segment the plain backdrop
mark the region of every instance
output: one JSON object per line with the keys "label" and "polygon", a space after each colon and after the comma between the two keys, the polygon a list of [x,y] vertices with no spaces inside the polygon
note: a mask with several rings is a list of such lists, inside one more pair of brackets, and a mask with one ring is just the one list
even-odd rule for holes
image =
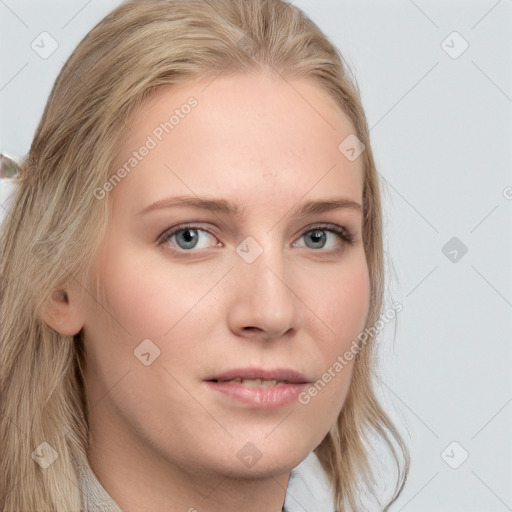
{"label": "plain backdrop", "polygon": [[[399,301],[403,306],[395,325],[382,334],[380,373],[386,408],[400,424],[412,451],[411,475],[402,496],[392,508],[393,512],[502,512],[512,509],[512,39],[512,0],[449,1],[405,0],[387,1],[337,0],[294,0],[294,4],[303,9],[340,49],[358,82],[371,131],[371,140],[382,184],[388,273],[388,301]],[[19,156],[25,155],[55,78],[69,54],[92,26],[121,2],[112,0],[0,0],[0,151]],[[2,198],[1,216],[5,216],[12,184],[0,179]],[[45,52],[35,50],[45,37]]]}

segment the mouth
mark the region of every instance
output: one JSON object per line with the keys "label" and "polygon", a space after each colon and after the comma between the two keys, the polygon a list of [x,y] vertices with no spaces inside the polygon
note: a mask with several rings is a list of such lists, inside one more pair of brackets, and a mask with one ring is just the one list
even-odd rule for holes
{"label": "mouth", "polygon": [[267,387],[285,384],[306,384],[310,382],[307,377],[295,370],[284,368],[271,369],[253,368],[239,368],[226,371],[220,374],[214,376],[206,380],[212,382],[234,382],[243,384],[249,387]]}
{"label": "mouth", "polygon": [[230,404],[236,403],[245,407],[260,409],[274,409],[286,406],[294,402],[310,381],[297,371],[290,369],[280,369],[270,370],[247,368],[245,369],[233,369],[204,381],[206,385],[216,396]]}
{"label": "mouth", "polygon": [[238,377],[227,380],[222,379],[212,379],[207,382],[226,383],[240,383],[248,387],[269,387],[278,385],[282,385],[291,384],[291,382],[284,380],[263,380],[259,378],[257,379],[249,379]]}

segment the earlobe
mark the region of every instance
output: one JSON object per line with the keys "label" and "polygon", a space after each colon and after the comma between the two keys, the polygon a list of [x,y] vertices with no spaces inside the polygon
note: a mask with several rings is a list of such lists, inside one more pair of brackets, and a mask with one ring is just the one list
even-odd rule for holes
{"label": "earlobe", "polygon": [[63,289],[59,289],[54,292],[45,309],[42,315],[42,320],[50,327],[61,334],[71,336],[77,334],[82,328],[84,324],[84,319],[83,312],[78,296]]}

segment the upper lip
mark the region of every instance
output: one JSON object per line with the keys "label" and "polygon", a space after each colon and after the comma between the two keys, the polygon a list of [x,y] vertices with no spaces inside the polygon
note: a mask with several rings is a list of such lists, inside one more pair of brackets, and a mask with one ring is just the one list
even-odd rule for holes
{"label": "upper lip", "polygon": [[251,368],[238,368],[225,371],[214,376],[206,380],[228,380],[240,377],[243,379],[254,379],[284,381],[298,384],[310,382],[304,375],[299,372],[292,369],[282,368],[273,369]]}

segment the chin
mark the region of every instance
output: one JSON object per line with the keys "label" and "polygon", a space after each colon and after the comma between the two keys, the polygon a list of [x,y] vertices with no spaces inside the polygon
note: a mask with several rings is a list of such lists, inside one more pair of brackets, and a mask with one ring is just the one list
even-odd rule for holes
{"label": "chin", "polygon": [[[270,439],[272,435],[258,443],[250,441],[251,436],[244,436],[243,440],[233,439],[223,447],[217,460],[212,460],[211,456],[216,450],[208,450],[208,457],[217,472],[231,478],[263,478],[281,475],[289,472],[306,458],[318,443],[310,442],[305,444],[303,436],[295,439],[291,436],[284,435],[280,438]],[[268,429],[264,434],[257,438],[261,439],[269,433]]]}

